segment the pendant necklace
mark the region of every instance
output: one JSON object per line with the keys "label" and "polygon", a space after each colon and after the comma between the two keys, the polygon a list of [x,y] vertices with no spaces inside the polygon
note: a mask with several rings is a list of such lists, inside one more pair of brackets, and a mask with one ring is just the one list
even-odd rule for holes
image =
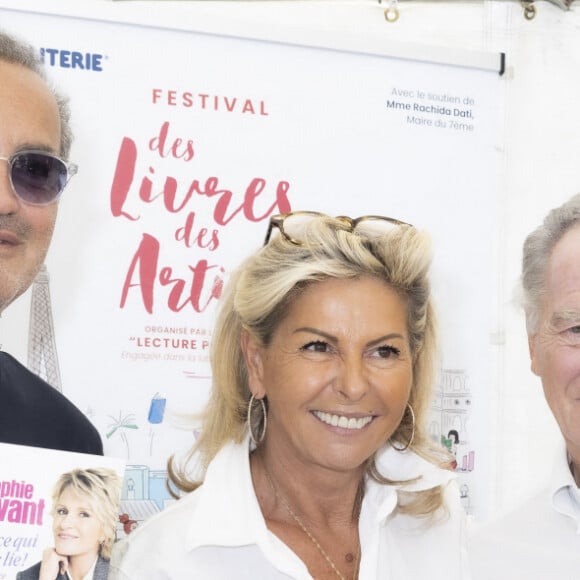
{"label": "pendant necklace", "polygon": [[[340,580],[347,580],[345,576],[339,571],[337,567],[318,541],[306,526],[299,516],[294,512],[285,498],[279,494],[270,475],[266,469],[264,468],[265,475],[276,498],[278,500],[283,504],[288,513],[294,520],[322,555],[333,571]],[[349,552],[345,558],[349,563],[355,560],[352,580],[356,580],[358,577],[358,569],[360,562],[361,551],[359,546],[356,557]]]}

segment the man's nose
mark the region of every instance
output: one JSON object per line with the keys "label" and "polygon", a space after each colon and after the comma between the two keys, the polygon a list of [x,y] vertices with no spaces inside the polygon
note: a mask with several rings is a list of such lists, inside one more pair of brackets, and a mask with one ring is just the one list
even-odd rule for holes
{"label": "man's nose", "polygon": [[20,207],[20,201],[14,191],[11,183],[9,174],[10,168],[9,163],[4,159],[0,159],[0,215],[9,215],[17,212]]}

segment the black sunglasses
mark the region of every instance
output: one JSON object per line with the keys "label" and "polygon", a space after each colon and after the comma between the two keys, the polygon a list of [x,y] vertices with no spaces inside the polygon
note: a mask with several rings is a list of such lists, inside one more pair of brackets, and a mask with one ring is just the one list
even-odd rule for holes
{"label": "black sunglasses", "polygon": [[49,205],[58,199],[71,177],[79,170],[75,164],[68,164],[60,158],[40,150],[22,150],[8,157],[0,156],[0,160],[8,162],[9,168],[9,177],[12,188],[17,197],[25,203],[35,205]]}

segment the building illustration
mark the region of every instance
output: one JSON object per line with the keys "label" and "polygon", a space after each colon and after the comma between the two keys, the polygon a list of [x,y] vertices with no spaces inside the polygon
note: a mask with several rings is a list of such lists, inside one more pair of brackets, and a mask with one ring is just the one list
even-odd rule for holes
{"label": "building illustration", "polygon": [[27,365],[30,370],[42,378],[53,387],[62,392],[62,386],[56,344],[49,286],[49,274],[44,264],[32,283],[31,294],[31,303],[29,325],[28,356]]}
{"label": "building illustration", "polygon": [[[163,470],[151,470],[147,465],[127,465],[121,495],[121,512],[127,515],[134,523],[136,527],[156,513],[161,511],[174,500],[167,489],[167,472]],[[131,530],[123,530],[125,534],[129,534]]]}
{"label": "building illustration", "polygon": [[473,509],[472,500],[470,493],[470,476],[476,466],[476,452],[471,446],[468,427],[472,405],[472,397],[466,371],[461,369],[440,369],[438,380],[429,418],[429,434],[433,442],[442,444],[454,457],[453,468],[458,474],[462,502],[467,513],[472,513]]}

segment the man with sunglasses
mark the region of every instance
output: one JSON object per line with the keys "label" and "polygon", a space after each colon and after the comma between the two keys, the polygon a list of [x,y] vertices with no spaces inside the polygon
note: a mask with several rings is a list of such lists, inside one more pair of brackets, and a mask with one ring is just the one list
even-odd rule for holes
{"label": "man with sunglasses", "polygon": [[[41,64],[33,49],[0,31],[0,313],[28,289],[43,263],[50,243],[57,214],[59,196],[76,168],[62,160],[68,157],[71,141],[67,101],[48,87]],[[6,353],[0,351],[0,442],[11,443],[97,454],[103,454],[102,443],[97,431],[87,418],[65,397]]]}

